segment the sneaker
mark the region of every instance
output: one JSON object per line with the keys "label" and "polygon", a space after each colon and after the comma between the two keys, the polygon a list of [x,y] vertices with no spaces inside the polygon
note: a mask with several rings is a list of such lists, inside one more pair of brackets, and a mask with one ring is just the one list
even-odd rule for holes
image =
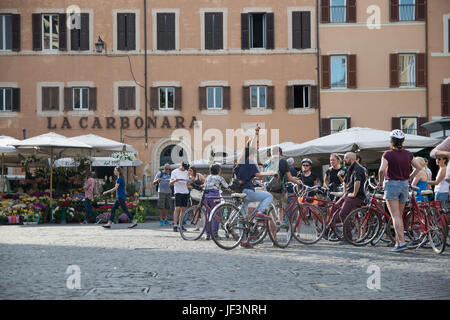
{"label": "sneaker", "polygon": [[164,225],[171,225],[171,223],[167,220],[165,220],[164,223]]}
{"label": "sneaker", "polygon": [[182,231],[187,231],[185,227],[183,226],[181,226]]}
{"label": "sneaker", "polygon": [[178,226],[174,226],[173,229],[174,232],[179,232],[179,230]]}
{"label": "sneaker", "polygon": [[208,236],[206,236],[206,240],[211,240],[211,238],[208,234]]}
{"label": "sneaker", "polygon": [[85,219],[84,221],[79,224],[87,224],[87,221]]}
{"label": "sneaker", "polygon": [[250,249],[253,248],[253,245],[252,245],[246,241],[245,242],[241,242],[240,247],[242,248],[246,248]]}
{"label": "sneaker", "polygon": [[258,220],[270,220],[271,218],[265,214],[261,212],[258,212],[252,217]]}
{"label": "sneaker", "polygon": [[160,226],[163,226],[164,224],[164,222],[162,221],[160,221]]}
{"label": "sneaker", "polygon": [[402,245],[397,245],[390,251],[395,252],[399,252],[407,250],[408,248],[407,244],[406,243]]}

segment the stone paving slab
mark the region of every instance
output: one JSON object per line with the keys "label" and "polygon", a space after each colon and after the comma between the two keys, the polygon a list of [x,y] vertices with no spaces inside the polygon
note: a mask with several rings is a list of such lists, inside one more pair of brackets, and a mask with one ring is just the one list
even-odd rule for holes
{"label": "stone paving slab", "polygon": [[[0,226],[0,299],[77,299],[88,300],[105,299],[138,300],[153,299],[174,300],[185,299],[242,300],[357,299],[450,299],[450,257],[449,250],[438,256],[430,249],[411,250],[395,254],[383,245],[362,247],[332,243],[323,240],[316,244],[307,246],[292,242],[287,249],[274,248],[268,238],[254,249],[236,249],[229,251],[221,250],[211,240],[185,241],[169,227],[160,227],[158,222],[142,223],[135,229],[127,229],[128,224],[114,225],[112,230],[106,230],[98,225],[48,225],[26,226]],[[80,271],[80,289],[68,289],[67,282],[73,273],[66,273],[68,266],[78,266]],[[380,271],[379,289],[369,289],[367,283],[373,272],[367,272],[370,266]]]}

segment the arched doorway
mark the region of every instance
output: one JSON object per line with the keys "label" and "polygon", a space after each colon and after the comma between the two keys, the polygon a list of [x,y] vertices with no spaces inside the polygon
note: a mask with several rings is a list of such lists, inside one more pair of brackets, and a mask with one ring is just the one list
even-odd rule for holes
{"label": "arched doorway", "polygon": [[177,145],[173,144],[167,146],[161,151],[159,165],[162,166],[167,163],[171,164],[178,163],[184,160],[187,160],[187,155],[184,149],[181,147]]}

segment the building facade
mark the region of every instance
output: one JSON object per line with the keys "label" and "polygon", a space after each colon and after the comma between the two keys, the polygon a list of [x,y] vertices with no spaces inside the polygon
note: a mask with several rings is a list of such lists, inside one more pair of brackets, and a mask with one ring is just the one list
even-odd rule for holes
{"label": "building facade", "polygon": [[[448,115],[449,61],[449,1],[401,0],[246,0],[241,1],[219,0],[151,0],[144,9],[144,0],[72,0],[42,0],[30,1],[2,0],[0,7],[0,133],[21,139],[52,131],[71,137],[89,132],[134,145],[143,163],[137,173],[154,176],[161,165],[170,160],[171,150],[181,139],[173,136],[174,129],[183,129],[193,136],[196,129],[200,130],[201,158],[207,158],[211,148],[218,154],[223,153],[227,129],[252,129],[258,124],[265,130],[267,144],[289,141],[300,143],[353,126],[370,127],[387,130],[399,127],[410,133],[427,134],[419,125],[433,118]],[[184,156],[191,156],[197,152],[185,139],[181,141]],[[145,76],[145,52],[148,64],[147,87]]]}

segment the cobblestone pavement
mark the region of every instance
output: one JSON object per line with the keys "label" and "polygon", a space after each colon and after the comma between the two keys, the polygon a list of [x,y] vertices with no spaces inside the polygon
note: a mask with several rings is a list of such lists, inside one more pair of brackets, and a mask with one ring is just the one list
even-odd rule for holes
{"label": "cobblestone pavement", "polygon": [[[221,250],[211,240],[185,241],[169,227],[160,227],[158,223],[152,222],[139,225],[137,229],[127,229],[128,224],[114,225],[112,230],[104,230],[100,225],[49,225],[27,226],[0,226],[0,299],[187,299],[268,300],[289,299],[450,299],[450,250],[438,256],[430,249],[411,250],[395,254],[383,245],[362,248],[323,241],[311,246],[300,245],[294,240],[287,249],[272,248],[269,238],[254,249],[237,248],[231,251]],[[70,265],[78,265],[81,272],[81,289],[67,289],[67,281],[74,273],[65,273]],[[375,275],[367,270],[372,264],[380,269],[380,289],[368,289],[368,277]]]}

